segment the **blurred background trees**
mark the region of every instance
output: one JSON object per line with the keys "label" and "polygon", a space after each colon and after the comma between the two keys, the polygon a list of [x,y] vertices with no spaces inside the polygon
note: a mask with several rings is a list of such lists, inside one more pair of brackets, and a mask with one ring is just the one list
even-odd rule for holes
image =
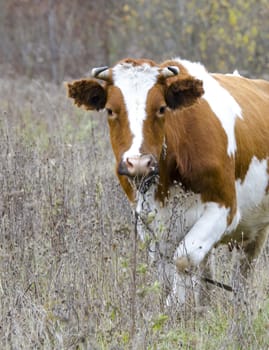
{"label": "blurred background trees", "polygon": [[92,66],[110,65],[127,56],[152,58],[157,61],[176,56],[203,62],[210,71],[232,72],[235,68],[245,75],[269,78],[269,0],[175,0],[171,1],[153,0],[75,0],[0,0],[0,66],[2,71],[26,75],[32,77],[41,77],[59,82],[66,78],[84,76]]}

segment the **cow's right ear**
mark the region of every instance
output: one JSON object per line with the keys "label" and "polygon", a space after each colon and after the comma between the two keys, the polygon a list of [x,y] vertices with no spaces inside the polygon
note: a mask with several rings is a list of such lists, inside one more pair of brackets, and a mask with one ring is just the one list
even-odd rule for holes
{"label": "cow's right ear", "polygon": [[79,80],[71,82],[66,84],[66,86],[68,93],[68,97],[74,99],[74,103],[79,107],[82,106],[88,110],[99,110],[104,108],[106,103],[107,95],[106,89],[100,84],[96,81],[91,79],[82,79],[84,80]]}

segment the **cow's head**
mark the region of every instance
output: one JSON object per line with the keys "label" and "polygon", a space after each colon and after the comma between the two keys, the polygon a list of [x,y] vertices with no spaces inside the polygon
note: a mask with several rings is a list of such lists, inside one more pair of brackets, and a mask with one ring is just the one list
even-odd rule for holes
{"label": "cow's head", "polygon": [[[172,61],[159,65],[149,60],[140,60],[126,59],[121,61],[112,68],[104,67],[92,69],[92,76],[96,79],[85,79],[72,82],[67,84],[69,97],[73,98],[76,104],[90,110],[96,110],[105,109],[107,113],[112,146],[117,162],[117,172],[122,185],[131,199],[128,179],[146,179],[159,173],[159,162],[162,156],[165,139],[165,117],[171,110],[184,108],[194,104],[203,93],[202,82],[189,75],[185,69],[177,61]],[[105,81],[101,84],[97,79]]]}

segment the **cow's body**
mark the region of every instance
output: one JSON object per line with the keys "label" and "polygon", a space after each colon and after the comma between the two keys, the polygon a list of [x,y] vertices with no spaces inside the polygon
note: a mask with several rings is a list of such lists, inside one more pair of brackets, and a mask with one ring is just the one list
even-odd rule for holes
{"label": "cow's body", "polygon": [[[102,86],[94,80],[81,80],[68,85],[70,95],[79,106],[83,105],[88,109],[96,109],[107,108],[112,146],[117,162],[117,173],[122,186],[130,200],[134,202],[139,220],[139,232],[142,239],[150,240],[150,251],[158,266],[161,279],[170,289],[177,300],[184,303],[185,295],[186,271],[202,263],[206,258],[211,249],[219,243],[233,239],[241,243],[248,257],[248,263],[257,256],[267,236],[269,228],[269,83],[261,80],[251,80],[235,75],[209,74],[202,65],[178,59],[158,65],[151,61],[142,60],[138,61],[128,59],[120,62],[110,70],[93,71],[96,77],[106,80],[106,84]],[[194,282],[195,277],[187,277],[187,284]]]}

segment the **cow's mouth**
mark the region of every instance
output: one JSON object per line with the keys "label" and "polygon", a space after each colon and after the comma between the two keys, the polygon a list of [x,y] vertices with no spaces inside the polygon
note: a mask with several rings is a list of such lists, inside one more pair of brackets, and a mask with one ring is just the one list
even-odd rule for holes
{"label": "cow's mouth", "polygon": [[159,177],[159,173],[158,169],[154,169],[146,176],[140,176],[142,175],[136,176],[132,176],[134,177],[128,176],[130,183],[131,181],[132,186],[134,186],[139,193],[144,194],[146,193],[153,184],[157,184],[158,182]]}

